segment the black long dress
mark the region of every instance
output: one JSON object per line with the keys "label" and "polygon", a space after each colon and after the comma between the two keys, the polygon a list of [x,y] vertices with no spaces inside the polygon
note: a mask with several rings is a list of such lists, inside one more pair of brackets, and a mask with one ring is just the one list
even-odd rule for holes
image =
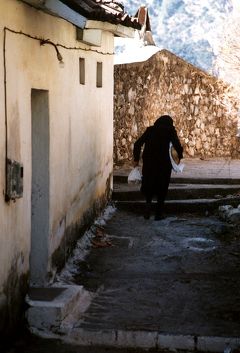
{"label": "black long dress", "polygon": [[148,127],[141,137],[135,142],[133,151],[134,157],[134,161],[139,161],[142,146],[144,145],[144,148],[142,156],[143,161],[141,190],[145,197],[147,202],[151,202],[154,195],[157,196],[157,208],[156,213],[161,214],[163,209],[163,205],[166,198],[170,180],[172,167],[169,155],[169,143],[171,142],[176,150],[180,160],[183,156],[183,149],[181,145],[175,129],[173,125],[173,119],[169,116],[165,115],[158,119],[153,126]]}

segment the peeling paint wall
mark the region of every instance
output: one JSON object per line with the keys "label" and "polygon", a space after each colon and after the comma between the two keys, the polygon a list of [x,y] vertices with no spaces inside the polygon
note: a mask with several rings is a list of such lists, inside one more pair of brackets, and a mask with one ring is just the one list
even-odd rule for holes
{"label": "peeling paint wall", "polygon": [[114,161],[116,165],[128,164],[132,159],[133,144],[149,125],[153,124],[160,115],[167,114],[171,115],[184,148],[184,155],[191,157],[226,157],[239,158],[240,139],[236,137],[237,131],[236,104],[231,104],[231,112],[228,112],[226,107],[222,105],[224,93],[227,87],[215,78],[207,74],[167,51],[163,50],[154,55],[147,61],[139,63],[116,65],[114,71],[115,84],[114,99]]}
{"label": "peeling paint wall", "polygon": [[[3,55],[0,56],[0,102],[6,102],[6,113],[4,104],[0,104],[0,184],[2,196],[0,200],[0,312],[6,309],[5,301],[10,302],[12,298],[22,298],[20,291],[28,285],[31,270],[29,263],[31,244],[31,192],[32,164],[31,131],[31,89],[48,91],[49,101],[49,217],[48,262],[46,273],[46,280],[54,275],[56,269],[52,256],[61,246],[71,248],[71,244],[66,245],[65,239],[71,228],[72,239],[80,236],[83,222],[88,222],[107,202],[111,186],[113,138],[113,55],[109,54],[113,52],[113,35],[107,32],[103,32],[101,47],[90,47],[76,40],[76,28],[66,21],[44,13],[18,1],[1,0],[0,5],[0,13],[5,13],[0,19],[0,42]],[[23,189],[23,197],[15,202],[6,203],[4,199],[5,185],[5,168],[6,146],[8,157],[23,163],[24,170]],[[103,62],[103,87],[96,88],[96,72],[97,62]],[[59,44],[58,49],[63,58],[64,67],[60,66],[54,45],[40,45],[39,38]],[[79,83],[79,57],[85,58],[85,86]],[[15,284],[11,289],[7,290],[13,267],[16,276],[14,280]],[[4,57],[5,55],[6,90],[4,88]],[[39,262],[42,255],[39,248]],[[7,126],[7,145],[6,142],[6,124]],[[23,277],[24,286],[20,284]]]}

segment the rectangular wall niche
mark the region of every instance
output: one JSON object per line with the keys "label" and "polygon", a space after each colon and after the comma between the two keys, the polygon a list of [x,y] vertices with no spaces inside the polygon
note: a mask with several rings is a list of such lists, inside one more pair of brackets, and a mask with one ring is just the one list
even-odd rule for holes
{"label": "rectangular wall niche", "polygon": [[79,58],[79,78],[80,84],[85,85],[85,58]]}
{"label": "rectangular wall niche", "polygon": [[31,209],[31,243],[30,266],[30,281],[33,286],[44,286],[47,281],[48,267],[48,255],[50,227],[49,209],[50,201],[50,181],[49,166],[50,144],[49,92],[44,90],[32,89],[31,94],[32,129],[32,186]]}
{"label": "rectangular wall niche", "polygon": [[102,62],[97,62],[97,69],[96,82],[96,86],[98,87],[102,87],[102,66],[103,68]]}

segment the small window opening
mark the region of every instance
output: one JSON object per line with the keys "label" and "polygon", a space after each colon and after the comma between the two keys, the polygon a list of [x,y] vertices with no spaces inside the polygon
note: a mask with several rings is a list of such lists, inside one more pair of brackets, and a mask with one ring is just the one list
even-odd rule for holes
{"label": "small window opening", "polygon": [[80,84],[85,85],[85,58],[79,58],[79,78]]}
{"label": "small window opening", "polygon": [[97,62],[97,70],[96,85],[98,87],[102,87],[102,62]]}

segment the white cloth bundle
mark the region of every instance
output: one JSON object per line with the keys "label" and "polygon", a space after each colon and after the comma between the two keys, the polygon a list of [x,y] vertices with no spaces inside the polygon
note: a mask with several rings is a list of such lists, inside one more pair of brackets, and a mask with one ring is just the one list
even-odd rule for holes
{"label": "white cloth bundle", "polygon": [[177,153],[175,149],[172,144],[172,142],[170,142],[169,147],[169,154],[172,166],[173,171],[177,173],[182,173],[183,170],[185,166],[184,164],[180,162],[178,158],[176,158],[176,155]]}

